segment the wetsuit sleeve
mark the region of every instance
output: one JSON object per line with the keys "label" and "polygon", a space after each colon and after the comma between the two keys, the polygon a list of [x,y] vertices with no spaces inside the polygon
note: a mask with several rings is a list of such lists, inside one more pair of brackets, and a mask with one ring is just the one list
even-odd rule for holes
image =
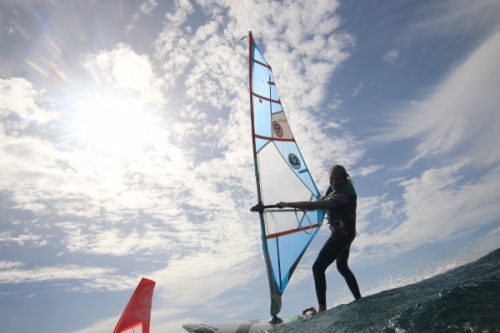
{"label": "wetsuit sleeve", "polygon": [[326,199],[321,201],[320,204],[320,208],[323,209],[330,209],[340,205],[348,203],[350,200],[349,195],[346,193],[339,193],[333,195]]}

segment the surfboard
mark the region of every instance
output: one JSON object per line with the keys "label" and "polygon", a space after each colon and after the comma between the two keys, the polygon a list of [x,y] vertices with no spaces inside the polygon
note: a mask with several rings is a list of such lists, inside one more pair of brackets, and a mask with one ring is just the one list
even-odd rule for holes
{"label": "surfboard", "polygon": [[204,324],[203,323],[197,324],[188,324],[182,326],[187,332],[194,333],[261,333],[266,332],[276,327],[278,327],[295,322],[303,320],[307,320],[314,314],[310,313],[306,313],[305,315],[285,316],[280,316],[281,322],[276,324],[271,324],[269,319],[244,320],[223,322]]}

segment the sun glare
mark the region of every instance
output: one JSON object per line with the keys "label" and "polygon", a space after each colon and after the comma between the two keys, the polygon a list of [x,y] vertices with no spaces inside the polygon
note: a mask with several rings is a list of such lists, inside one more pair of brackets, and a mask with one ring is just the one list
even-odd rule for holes
{"label": "sun glare", "polygon": [[109,153],[123,154],[124,153],[132,153],[145,148],[146,146],[158,144],[159,129],[155,120],[151,114],[140,101],[121,96],[108,95],[95,98],[90,102],[80,106],[77,117],[78,137],[81,142],[94,148]]}

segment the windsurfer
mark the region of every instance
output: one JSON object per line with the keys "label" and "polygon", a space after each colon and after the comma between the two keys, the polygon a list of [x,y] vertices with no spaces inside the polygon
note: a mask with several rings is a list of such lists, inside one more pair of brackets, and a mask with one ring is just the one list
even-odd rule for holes
{"label": "windsurfer", "polygon": [[361,296],[356,278],[348,266],[348,260],[350,247],[356,235],[356,214],[357,196],[351,179],[343,166],[339,165],[335,165],[329,170],[330,180],[330,186],[325,195],[316,201],[312,202],[308,201],[292,202],[280,202],[276,205],[281,208],[294,208],[304,210],[314,210],[321,209],[327,211],[327,219],[332,232],[319,253],[313,267],[313,275],[315,283],[316,293],[319,306],[318,312],[326,311],[326,292],[327,286],[325,272],[328,267],[337,259],[337,269],[344,278],[349,288],[355,299],[361,298]]}

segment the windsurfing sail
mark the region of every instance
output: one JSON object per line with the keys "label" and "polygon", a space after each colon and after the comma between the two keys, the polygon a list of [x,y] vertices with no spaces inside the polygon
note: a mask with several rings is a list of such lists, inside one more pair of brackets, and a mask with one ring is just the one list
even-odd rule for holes
{"label": "windsurfing sail", "polygon": [[271,316],[276,319],[281,309],[281,297],[293,273],[304,253],[321,226],[324,214],[322,210],[304,212],[293,209],[279,209],[275,204],[280,201],[316,201],[320,195],[293,135],[284,112],[271,67],[255,43],[251,31],[249,37],[249,67],[250,99],[253,151],[258,204],[250,210],[259,212],[262,242],[270,289],[271,305]]}
{"label": "windsurfing sail", "polygon": [[153,292],[156,282],[145,278],[142,278],[124,310],[113,332],[114,333],[149,333],[150,327],[150,318],[152,303]]}

